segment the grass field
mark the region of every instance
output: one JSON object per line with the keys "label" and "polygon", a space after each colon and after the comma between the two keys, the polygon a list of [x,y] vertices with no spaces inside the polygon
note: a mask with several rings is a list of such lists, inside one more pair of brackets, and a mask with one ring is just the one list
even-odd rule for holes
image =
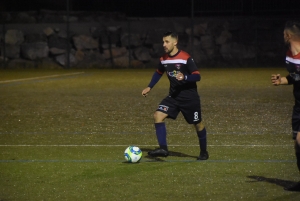
{"label": "grass field", "polygon": [[[300,193],[288,192],[282,188],[293,184],[299,180],[294,153],[290,122],[293,103],[292,86],[272,87],[269,76],[273,73],[287,74],[284,68],[268,68],[222,69],[201,69],[202,80],[197,85],[201,97],[202,111],[208,134],[208,150],[211,157],[206,161],[196,161],[199,151],[196,134],[192,126],[187,124],[181,115],[175,120],[166,120],[170,155],[166,158],[148,158],[146,152],[157,147],[152,116],[159,102],[167,95],[169,84],[165,75],[145,99],[140,92],[148,85],[154,70],[61,70],[0,71],[0,201],[25,200],[138,200],[146,201],[161,200],[210,200],[214,201],[235,200],[286,200],[300,201]],[[126,164],[123,153],[128,145],[137,145],[143,150],[143,158],[139,164]]]}

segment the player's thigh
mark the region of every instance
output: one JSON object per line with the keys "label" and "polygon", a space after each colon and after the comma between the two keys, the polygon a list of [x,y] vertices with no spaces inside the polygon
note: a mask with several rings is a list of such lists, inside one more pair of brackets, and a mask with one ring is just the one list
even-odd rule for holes
{"label": "player's thigh", "polygon": [[[156,112],[160,112],[166,114],[168,119],[169,118],[176,119],[180,111],[178,107],[177,108],[176,100],[170,97],[166,97],[166,98],[162,100],[157,109],[155,113],[156,115]],[[162,115],[161,113],[160,115]]]}

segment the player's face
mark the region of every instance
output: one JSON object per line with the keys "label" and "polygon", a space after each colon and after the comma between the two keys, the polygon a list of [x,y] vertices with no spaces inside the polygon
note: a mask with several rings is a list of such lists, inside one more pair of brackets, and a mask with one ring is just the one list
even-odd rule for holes
{"label": "player's face", "polygon": [[164,51],[169,54],[175,53],[172,51],[176,51],[177,50],[176,45],[177,45],[177,41],[176,39],[171,37],[172,36],[165,36],[167,37],[163,37],[163,43]]}

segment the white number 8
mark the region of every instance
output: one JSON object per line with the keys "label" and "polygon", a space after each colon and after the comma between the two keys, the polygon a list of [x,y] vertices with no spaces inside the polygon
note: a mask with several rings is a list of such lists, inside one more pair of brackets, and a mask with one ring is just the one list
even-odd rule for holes
{"label": "white number 8", "polygon": [[197,120],[198,120],[198,112],[195,112],[194,115],[194,119]]}

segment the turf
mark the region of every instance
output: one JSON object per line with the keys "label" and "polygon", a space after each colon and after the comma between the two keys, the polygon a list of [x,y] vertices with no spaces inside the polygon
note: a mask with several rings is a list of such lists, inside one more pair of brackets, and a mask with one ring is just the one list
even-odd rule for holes
{"label": "turf", "polygon": [[[196,161],[199,151],[196,134],[192,126],[187,124],[181,115],[175,120],[166,120],[170,155],[166,158],[149,158],[147,152],[157,147],[152,116],[160,100],[167,95],[169,84],[165,75],[145,99],[140,92],[147,86],[155,69],[125,70],[118,69],[110,70],[38,70],[0,71],[0,197],[0,201],[20,200],[168,200],[300,200],[300,193],[283,191],[284,187],[291,185],[299,180],[291,135],[291,113],[293,105],[292,86],[273,87],[269,79],[272,73],[286,74],[285,68],[253,68],[235,69],[216,68],[200,70],[202,78],[197,87],[201,97],[202,111],[208,134],[208,150],[211,157],[206,161]],[[143,150],[143,158],[139,164],[130,164],[125,162],[123,153],[128,145],[137,145]]]}

